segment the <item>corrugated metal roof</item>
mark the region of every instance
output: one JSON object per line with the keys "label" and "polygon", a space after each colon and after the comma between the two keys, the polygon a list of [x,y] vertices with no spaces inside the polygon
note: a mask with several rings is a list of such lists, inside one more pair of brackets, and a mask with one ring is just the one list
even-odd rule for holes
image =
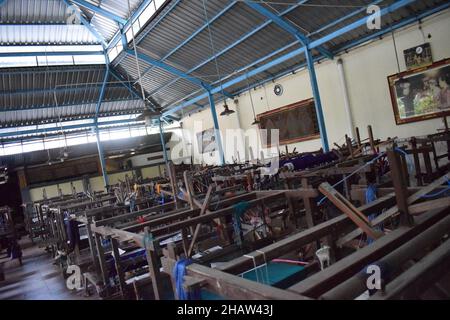
{"label": "corrugated metal roof", "polygon": [[[288,49],[254,66],[262,65],[288,52],[299,48],[299,44],[295,44],[295,38],[275,24],[240,1],[206,1],[207,19],[204,12],[203,0],[182,0],[158,23],[150,23],[137,39],[143,39],[137,44],[145,53],[157,59],[162,59],[167,64],[209,83],[217,82],[218,76],[232,78],[238,75],[236,71],[241,70],[248,65],[288,45]],[[374,0],[357,0],[346,2],[335,0],[311,0],[284,15],[284,18],[314,40],[332,32],[367,15],[365,9]],[[146,92],[151,94],[163,107],[167,107],[182,99],[183,95],[195,92],[204,92],[190,82],[170,74],[166,71],[152,67],[143,77],[143,84]],[[443,0],[426,0],[416,2],[382,17],[382,28],[387,28],[392,22],[416,15],[426,10],[447,2]],[[331,51],[335,51],[352,41],[376,31],[368,30],[365,25],[326,43],[323,47]],[[304,57],[298,56],[249,79],[253,82],[263,80],[279,73],[296,67],[304,62]],[[127,72],[134,79],[138,78],[134,61],[130,57],[120,58],[115,61],[120,61],[119,68],[123,72]],[[359,9],[360,13],[321,32],[313,33],[326,25]],[[288,9],[288,5],[262,4],[269,10],[277,14]],[[226,90],[232,93],[239,91],[247,86],[246,80]],[[200,32],[195,32],[208,21],[214,19],[209,28],[205,28]],[[392,4],[395,0],[386,0],[379,3],[381,7]],[[141,72],[150,67],[140,60]],[[214,52],[220,54],[217,60],[210,58]],[[209,32],[211,31],[214,50],[213,51]],[[200,104],[208,102],[204,99]],[[182,44],[181,48],[173,50]],[[319,53],[314,49],[314,55]],[[292,4],[293,0],[285,3]]]}
{"label": "corrugated metal roof", "polygon": [[[241,1],[172,0],[154,17],[137,37],[139,51],[214,86],[220,86],[219,78],[233,79],[249,65],[253,68],[269,62],[284,54],[300,48],[294,37]],[[69,119],[91,116],[99,93],[99,86],[104,74],[104,66],[3,69],[0,75],[0,102],[2,111],[0,125],[11,125],[36,121],[47,121],[59,116]],[[6,0],[4,6],[0,7],[0,22],[11,26],[0,26],[0,42],[11,44],[44,42],[59,43],[93,43],[93,36],[65,24],[65,6],[63,0]],[[312,39],[318,39],[366,15],[364,8],[374,0],[310,0],[302,5],[290,7],[294,0],[278,1],[274,4],[262,4],[276,14],[288,10],[284,18]],[[163,68],[154,67],[139,60],[141,72],[145,72],[142,82],[145,92],[165,108],[204,92],[203,88],[189,80],[180,78]],[[110,83],[101,112],[106,115],[118,112],[132,112],[143,109],[142,104],[124,88]],[[426,10],[448,2],[444,0],[422,0],[390,13],[382,18],[382,28],[388,28],[391,23],[420,14]],[[375,32],[363,26],[329,41],[323,45],[328,51],[337,52],[349,43]],[[115,61],[116,69],[140,91],[135,57],[122,53]],[[252,84],[296,68],[304,62],[303,56],[297,56],[249,79]],[[108,40],[118,31],[117,24],[82,7],[90,23]],[[93,4],[124,18],[129,17],[127,0],[87,0]],[[324,26],[359,9],[359,13],[325,30],[317,32]],[[243,81],[227,89],[231,94],[247,87],[247,82]],[[142,4],[143,0],[130,0],[133,12]],[[395,0],[384,0],[379,5],[384,6],[391,4]],[[14,27],[13,31],[6,29],[19,24],[27,25],[22,27]],[[91,82],[97,83],[93,86],[79,87]],[[198,104],[207,105],[207,99],[202,99]],[[186,109],[183,113],[198,108],[193,106]],[[210,58],[214,53],[218,54],[217,60]],[[211,20],[209,27],[204,24]],[[221,98],[221,94],[216,94],[216,98]]]}
{"label": "corrugated metal roof", "polygon": [[75,25],[67,23],[70,14],[67,10],[67,5],[61,0],[6,0],[4,4],[0,7],[0,45],[37,44],[98,44],[99,42],[86,26],[82,25]]}
{"label": "corrugated metal roof", "polygon": [[43,25],[0,25],[0,45],[23,45],[46,44],[54,44],[58,45],[63,44],[67,45],[82,44],[98,44],[99,42],[85,26],[81,25]]}
{"label": "corrugated metal roof", "polygon": [[[0,124],[4,126],[16,126],[17,124],[28,125],[45,120],[52,120],[65,121],[88,118],[93,118],[95,115],[96,103],[78,103],[80,104],[61,107],[53,107],[30,110],[0,112]],[[138,113],[142,112],[143,106],[141,100],[120,100],[118,101],[106,101],[101,104],[100,114],[103,116],[112,116],[116,115]]]}
{"label": "corrugated metal roof", "polygon": [[[115,22],[98,14],[92,12],[85,8],[81,7],[84,12],[89,12],[89,15],[93,17],[90,21],[91,25],[104,37],[106,41],[110,41],[113,37],[115,33],[119,30],[118,24]],[[128,0],[91,0],[87,1],[118,16],[126,19],[129,17]],[[142,4],[143,0],[129,0],[132,14],[138,9],[141,4]]]}
{"label": "corrugated metal roof", "polygon": [[[0,74],[0,126],[6,126],[20,125],[34,122],[74,119],[95,115],[95,107],[99,98],[106,68],[99,65],[88,65],[84,66],[72,66],[40,68],[18,68],[4,69]],[[103,102],[100,111],[101,116],[138,112],[144,109],[143,103],[135,97],[120,83],[111,77],[106,88]]]}
{"label": "corrugated metal roof", "polygon": [[28,24],[60,24],[66,22],[66,6],[63,1],[59,0],[5,0],[3,4],[0,7],[0,24],[17,24],[21,23]]}

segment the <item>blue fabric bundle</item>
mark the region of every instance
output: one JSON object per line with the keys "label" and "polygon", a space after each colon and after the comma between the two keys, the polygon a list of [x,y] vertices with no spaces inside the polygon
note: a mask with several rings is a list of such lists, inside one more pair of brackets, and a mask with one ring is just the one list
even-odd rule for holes
{"label": "blue fabric bundle", "polygon": [[[376,196],[377,191],[376,186],[372,184],[370,185],[369,185],[366,191],[366,203],[370,203],[376,200],[377,198],[377,194]],[[378,215],[379,214],[372,214],[368,216],[369,221],[371,221],[375,219]],[[374,239],[368,237],[367,239],[367,243],[370,244],[374,242]],[[378,230],[383,230],[383,226],[375,228]]]}
{"label": "blue fabric bundle", "polygon": [[243,214],[247,211],[249,207],[249,203],[245,201],[241,201],[233,206],[234,211],[233,214],[233,226],[235,238],[236,243],[240,246],[242,244],[241,237],[242,232],[241,227],[241,218]]}
{"label": "blue fabric bundle", "polygon": [[201,294],[199,289],[190,292],[186,292],[183,287],[184,277],[186,274],[186,267],[192,263],[192,261],[188,259],[182,259],[177,261],[174,267],[173,271],[176,284],[176,289],[177,295],[179,300],[200,300]]}

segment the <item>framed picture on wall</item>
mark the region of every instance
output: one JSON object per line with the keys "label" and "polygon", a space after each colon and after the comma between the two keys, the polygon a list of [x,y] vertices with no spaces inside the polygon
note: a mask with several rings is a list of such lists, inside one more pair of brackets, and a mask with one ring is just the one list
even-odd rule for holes
{"label": "framed picture on wall", "polygon": [[410,70],[430,65],[433,63],[431,48],[430,43],[424,43],[424,44],[411,48],[404,50],[404,54],[405,62],[407,70]]}
{"label": "framed picture on wall", "polygon": [[397,124],[401,124],[441,117],[450,115],[450,59],[444,59],[429,66],[416,69],[389,76],[388,80],[395,119]]}
{"label": "framed picture on wall", "polygon": [[302,101],[273,110],[257,115],[257,119],[259,122],[259,129],[267,130],[267,140],[265,140],[265,135],[262,139],[264,147],[270,147],[271,138],[270,134],[270,130],[275,129],[279,129],[279,144],[282,145],[321,138],[315,109],[314,99],[311,99]]}
{"label": "framed picture on wall", "polygon": [[197,133],[197,138],[199,150],[199,153],[203,154],[204,153],[211,153],[215,151],[216,149],[216,143],[215,139],[214,128],[210,128],[199,133]]}

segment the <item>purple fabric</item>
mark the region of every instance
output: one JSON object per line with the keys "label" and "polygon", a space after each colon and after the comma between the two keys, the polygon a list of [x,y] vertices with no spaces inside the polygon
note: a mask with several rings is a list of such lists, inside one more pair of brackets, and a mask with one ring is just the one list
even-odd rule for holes
{"label": "purple fabric", "polygon": [[295,170],[303,170],[317,166],[334,161],[338,159],[335,153],[331,152],[326,153],[317,155],[309,154],[301,156],[287,160],[280,161],[279,165],[281,167],[288,163],[292,163]]}

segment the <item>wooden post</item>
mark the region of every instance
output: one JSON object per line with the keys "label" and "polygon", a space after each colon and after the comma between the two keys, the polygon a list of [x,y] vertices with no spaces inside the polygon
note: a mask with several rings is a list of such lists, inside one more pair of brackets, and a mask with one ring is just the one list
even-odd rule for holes
{"label": "wooden post", "polygon": [[[447,119],[447,116],[444,116],[443,119],[444,124],[445,128],[445,132],[449,132],[450,131]],[[447,146],[448,160],[450,160],[450,140],[447,140],[446,142]]]}
{"label": "wooden post", "polygon": [[353,153],[352,143],[350,138],[346,135],[345,134],[345,138],[347,146],[349,153],[350,158],[352,159],[354,158]]}
{"label": "wooden post", "polygon": [[[207,209],[212,198],[212,191],[214,187],[213,185],[210,185],[207,191],[206,196],[202,205],[200,213],[200,216],[207,212]],[[188,252],[187,253],[187,257],[190,257],[192,253],[196,240],[200,231],[200,229],[201,225],[199,223],[195,228],[195,230],[192,237]]]}
{"label": "wooden post", "polygon": [[184,171],[183,174],[184,181],[187,195],[188,197],[188,201],[190,205],[191,209],[194,209],[193,197],[192,184],[189,175],[188,171]]}
{"label": "wooden post", "polygon": [[361,229],[370,237],[373,239],[377,239],[381,237],[382,233],[374,229],[371,224],[366,215],[364,214],[355,207],[344,197],[331,186],[326,182],[319,185],[319,190],[339,209],[344,213]]}
{"label": "wooden post", "polygon": [[413,155],[415,168],[416,174],[417,185],[420,186],[422,186],[423,185],[422,180],[422,175],[420,165],[419,156],[417,152],[417,141],[415,137],[412,137],[411,139],[412,153]]}
{"label": "wooden post", "polygon": [[361,139],[359,129],[358,127],[355,128],[356,134],[357,144],[360,149],[361,147]]}
{"label": "wooden post", "polygon": [[371,148],[373,154],[377,154],[377,149],[376,151],[375,143],[373,135],[373,133],[371,125],[368,126],[368,131],[369,141]]}
{"label": "wooden post", "polygon": [[[312,228],[315,225],[314,220],[314,212],[317,208],[317,205],[314,199],[304,196],[303,201],[305,209],[305,215],[306,221],[308,228]],[[308,184],[308,180],[306,178],[302,178],[302,188],[308,188],[312,187]]]}
{"label": "wooden post", "polygon": [[162,295],[163,294],[159,263],[158,255],[159,247],[158,241],[153,239],[152,235],[150,234],[149,227],[144,227],[144,243],[146,254],[149,270],[150,276],[152,280],[152,284],[155,298],[155,300],[160,300],[163,298]]}
{"label": "wooden post", "polygon": [[189,246],[188,233],[187,228],[183,228],[181,231],[182,237],[182,241],[184,253],[187,259],[189,256],[188,257]]}
{"label": "wooden post", "polygon": [[95,272],[99,272],[99,266],[98,261],[96,256],[94,239],[93,238],[92,230],[91,228],[92,218],[85,215],[86,221],[86,226],[88,238],[89,247],[90,249],[91,257]]}
{"label": "wooden post", "polygon": [[395,192],[397,203],[398,210],[401,215],[400,221],[402,225],[412,226],[414,223],[413,217],[409,214],[408,209],[408,194],[406,186],[406,179],[403,172],[401,164],[400,155],[393,150],[388,150],[387,154],[391,172],[391,176]]}
{"label": "wooden post", "polygon": [[[433,172],[430,155],[428,151],[427,150],[424,150],[423,155],[425,165],[426,173],[425,179],[424,179],[427,183],[433,180]],[[424,149],[426,149],[427,145],[424,141],[421,145]]]}
{"label": "wooden post", "polygon": [[176,209],[179,209],[180,207],[179,200],[177,196],[177,195],[176,174],[173,162],[169,160],[168,164],[167,169],[168,167],[168,171],[172,193],[175,203]]}
{"label": "wooden post", "polygon": [[127,294],[126,285],[125,281],[124,276],[120,262],[120,256],[118,248],[118,243],[117,239],[113,238],[109,238],[111,242],[111,244],[115,266],[118,278],[119,278],[119,285],[121,293],[122,298],[125,298]]}
{"label": "wooden post", "polygon": [[104,286],[105,286],[106,294],[109,295],[109,281],[108,272],[105,259],[103,245],[102,247],[101,239],[99,234],[95,233],[94,236],[99,262],[101,274]]}

